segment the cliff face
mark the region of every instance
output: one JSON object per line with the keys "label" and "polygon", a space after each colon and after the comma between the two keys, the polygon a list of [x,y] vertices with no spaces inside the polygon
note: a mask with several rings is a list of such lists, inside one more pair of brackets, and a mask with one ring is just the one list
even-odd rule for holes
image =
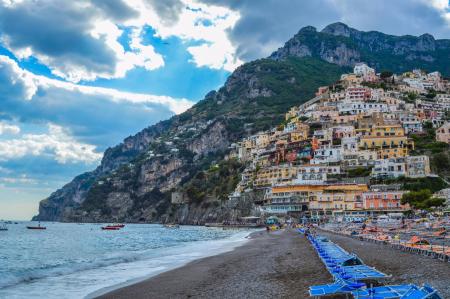
{"label": "cliff face", "polygon": [[[230,144],[249,134],[272,127],[282,120],[285,112],[291,107],[312,98],[317,87],[330,84],[357,62],[364,61],[379,69],[387,69],[397,72],[415,67],[422,67],[450,74],[449,66],[450,40],[435,40],[431,35],[397,37],[375,32],[361,32],[338,23],[327,26],[321,33],[312,27],[306,27],[268,58],[244,64],[231,74],[222,88],[207,94],[204,99],[185,112],[145,129],[133,136],[126,138],[123,143],[107,150],[99,166],[94,171],[82,174],[41,202],[36,220],[97,222],[120,221],[137,222],[176,221],[182,223],[200,223],[226,220],[255,213],[251,196],[240,202],[228,202],[227,195],[236,187],[242,166],[238,162],[223,160]],[[183,204],[172,205],[170,199],[172,190],[184,194]]]}
{"label": "cliff face", "polygon": [[[100,222],[117,220],[135,222],[176,221],[184,223],[202,223],[206,221],[220,221],[237,217],[243,213],[250,214],[251,200],[243,210],[242,204],[234,206],[227,202],[227,196],[235,187],[238,181],[240,165],[236,165],[231,161],[222,161],[232,143],[247,135],[263,129],[268,129],[281,121],[285,112],[288,108],[312,97],[317,87],[334,82],[344,70],[338,66],[310,58],[304,59],[293,58],[281,62],[265,59],[246,64],[237,69],[228,79],[223,87],[207,94],[205,98],[187,111],[170,119],[145,129],[134,136],[126,138],[123,143],[106,151],[100,165],[96,170],[81,175],[40,203],[39,213],[35,220]],[[171,205],[170,196],[173,191],[182,192],[185,196],[185,203],[181,205]],[[219,175],[211,177],[210,167],[220,164]],[[204,172],[209,178],[198,179]]]}
{"label": "cliff face", "polygon": [[412,36],[394,36],[375,31],[365,32],[351,28],[341,22],[329,25],[319,32],[315,28],[310,26],[302,29],[281,48],[274,52],[270,57],[276,60],[281,60],[291,56],[300,57],[315,57],[343,66],[353,66],[358,62],[365,62],[379,70],[389,70],[401,72],[416,68],[423,68],[431,71],[438,70],[445,74],[450,74],[450,67],[448,63],[450,56],[450,40],[435,40],[431,34],[424,34],[418,37]]}

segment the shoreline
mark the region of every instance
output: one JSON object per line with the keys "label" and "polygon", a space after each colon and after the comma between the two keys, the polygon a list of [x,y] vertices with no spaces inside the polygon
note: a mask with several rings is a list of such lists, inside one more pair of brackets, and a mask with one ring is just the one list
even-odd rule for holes
{"label": "shoreline", "polygon": [[[183,266],[157,275],[143,281],[120,288],[96,297],[100,299],[151,298],[303,298],[309,298],[308,290],[309,286],[314,285],[331,283],[332,279],[308,241],[295,230],[282,230],[271,232],[254,232],[249,242],[235,248],[228,252],[192,261]],[[348,237],[328,232],[319,232],[348,251],[356,254],[367,264],[374,267],[383,272],[393,276],[384,283],[388,285],[413,283],[419,285],[427,283],[435,287],[443,298],[450,298],[450,285],[448,279],[450,275],[450,267],[445,263],[425,257],[400,251],[379,244],[365,242]]]}
{"label": "shoreline", "polygon": [[[103,299],[130,298],[266,298],[292,297],[303,298],[308,297],[308,286],[315,284],[331,281],[331,277],[326,271],[308,241],[293,230],[282,230],[272,232],[260,231],[252,233],[249,241],[231,251],[193,261],[183,266],[160,274],[143,281],[111,291],[97,297]],[[303,276],[303,280],[298,279]]]}
{"label": "shoreline", "polygon": [[[209,254],[193,259],[188,259],[178,264],[160,270],[154,271],[150,274],[145,275],[140,277],[130,279],[121,283],[116,284],[99,289],[92,292],[82,298],[88,299],[97,298],[120,289],[137,284],[144,281],[151,279],[156,276],[185,266],[195,261],[218,255],[226,253],[234,250],[239,247],[244,245],[251,240],[252,235],[259,231],[254,229],[249,229],[247,232],[241,229],[241,233],[246,233],[246,235],[241,237],[236,240],[233,240],[233,237],[226,239],[220,239],[215,241],[223,241],[228,242],[222,247],[218,248],[219,252],[213,254]],[[232,247],[228,245],[233,244]],[[210,243],[211,241],[205,241]]]}

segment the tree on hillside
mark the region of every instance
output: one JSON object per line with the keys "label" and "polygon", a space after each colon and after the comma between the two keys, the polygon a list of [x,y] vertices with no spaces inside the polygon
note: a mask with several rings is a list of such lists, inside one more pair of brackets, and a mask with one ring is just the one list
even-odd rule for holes
{"label": "tree on hillside", "polygon": [[384,80],[389,78],[393,76],[393,72],[389,71],[382,71],[380,74],[380,78]]}
{"label": "tree on hillside", "polygon": [[450,169],[450,160],[446,152],[441,152],[436,154],[432,157],[432,165],[436,168],[438,172],[442,172],[447,171]]}
{"label": "tree on hillside", "polygon": [[443,206],[445,202],[445,199],[432,197],[432,192],[428,189],[423,189],[418,191],[413,191],[403,194],[401,201],[402,204],[408,204],[415,209],[422,209],[422,210]]}

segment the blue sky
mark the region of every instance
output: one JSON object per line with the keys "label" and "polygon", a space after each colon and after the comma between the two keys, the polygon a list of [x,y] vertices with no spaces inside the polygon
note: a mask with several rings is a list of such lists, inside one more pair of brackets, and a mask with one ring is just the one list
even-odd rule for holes
{"label": "blue sky", "polygon": [[437,38],[450,38],[450,11],[448,0],[400,0],[396,1],[340,0],[289,1],[285,0],[197,0],[82,0],[66,2],[63,6],[56,0],[40,0],[32,1],[0,0],[0,219],[28,219],[37,212],[38,202],[82,172],[93,169],[99,164],[104,150],[146,127],[187,109],[210,91],[221,86],[232,71],[244,62],[267,56],[304,26],[312,25],[320,29],[332,22],[341,21],[361,30],[376,30],[398,35],[431,33]]}

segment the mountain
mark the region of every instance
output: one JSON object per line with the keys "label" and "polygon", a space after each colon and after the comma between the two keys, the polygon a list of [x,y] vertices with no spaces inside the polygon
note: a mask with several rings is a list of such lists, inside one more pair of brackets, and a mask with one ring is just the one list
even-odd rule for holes
{"label": "mountain", "polygon": [[365,32],[351,28],[342,23],[335,23],[327,26],[319,32],[312,26],[304,27],[281,48],[273,53],[270,58],[277,60],[282,60],[288,57],[313,57],[342,66],[353,66],[358,62],[364,62],[379,71],[388,70],[399,73],[418,68],[430,71],[439,71],[448,76],[450,75],[450,40],[435,40],[431,34],[424,34],[418,37],[408,35],[404,36],[394,36],[375,31]]}
{"label": "mountain", "polygon": [[[397,37],[377,32],[362,32],[351,28],[340,22],[328,26],[319,32],[313,27],[304,27],[281,48],[267,58],[247,63],[236,69],[218,91],[211,91],[200,101],[186,112],[149,127],[133,136],[126,138],[124,142],[106,151],[100,165],[93,171],[82,174],[41,202],[36,220],[100,222],[116,221],[139,222],[165,222],[174,221],[193,224],[234,219],[253,212],[253,198],[249,197],[236,202],[227,200],[227,195],[233,190],[239,179],[243,166],[237,161],[225,159],[231,143],[258,131],[268,129],[282,122],[285,113],[291,106],[298,105],[311,98],[318,87],[335,82],[342,73],[348,72],[355,63],[363,61],[379,70],[399,72],[418,67],[430,70],[440,70],[445,76],[450,76],[450,40],[436,40],[430,35]],[[182,204],[171,204],[171,195],[175,190],[182,200]]]}

